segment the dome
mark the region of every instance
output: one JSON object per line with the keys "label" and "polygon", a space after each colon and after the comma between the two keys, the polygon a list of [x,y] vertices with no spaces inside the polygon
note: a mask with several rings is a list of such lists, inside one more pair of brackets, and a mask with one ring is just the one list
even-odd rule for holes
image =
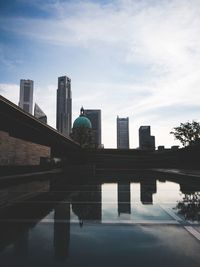
{"label": "dome", "polygon": [[81,108],[81,112],[79,117],[75,120],[73,124],[73,128],[87,128],[91,129],[92,127],[92,125],[90,121],[84,114],[84,110],[85,109]]}
{"label": "dome", "polygon": [[83,116],[78,117],[76,120],[75,120],[73,124],[73,128],[92,128],[91,122],[90,121],[87,117]]}

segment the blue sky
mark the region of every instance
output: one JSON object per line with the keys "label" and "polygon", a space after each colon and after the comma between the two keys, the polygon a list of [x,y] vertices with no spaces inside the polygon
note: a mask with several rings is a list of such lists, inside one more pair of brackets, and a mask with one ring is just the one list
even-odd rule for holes
{"label": "blue sky", "polygon": [[156,145],[164,145],[168,147],[177,143],[169,133],[172,128],[183,122],[193,119],[199,121],[200,113],[200,9],[200,0],[194,0],[151,0],[80,1],[36,0],[9,0],[0,2],[0,93],[17,104],[19,97],[19,79],[34,79],[34,101],[38,103],[47,115],[49,124],[55,128],[57,76],[68,75],[72,81],[73,109],[73,120],[78,116],[79,110],[82,105],[86,108],[98,108],[102,110],[102,120],[103,142],[106,147],[116,147],[116,116],[129,117],[130,123],[130,144],[132,148],[138,147],[138,130],[140,125],[151,125],[152,134],[156,136]]}

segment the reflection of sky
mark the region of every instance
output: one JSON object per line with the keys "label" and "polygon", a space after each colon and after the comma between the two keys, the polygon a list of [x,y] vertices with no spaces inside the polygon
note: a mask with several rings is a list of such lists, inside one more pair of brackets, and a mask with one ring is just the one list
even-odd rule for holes
{"label": "reflection of sky", "polygon": [[153,194],[153,205],[142,205],[140,198],[140,190],[141,188],[140,183],[131,183],[130,189],[131,201],[131,214],[126,213],[118,214],[118,210],[117,183],[102,184],[102,222],[110,222],[131,221],[144,221],[159,220],[163,221],[172,219],[162,208],[159,204],[169,204],[173,203],[173,207],[176,205],[177,201],[181,199],[180,187],[178,184],[171,182],[164,182],[166,183],[157,182],[157,192]]}
{"label": "reflection of sky", "polygon": [[153,200],[154,202],[163,203],[175,203],[179,200],[182,199],[180,189],[180,185],[176,183],[170,182],[160,183],[162,182],[157,182],[157,193],[153,195]]}
{"label": "reflection of sky", "polygon": [[102,185],[102,221],[106,220],[110,220],[117,216],[117,206],[118,205],[117,200],[117,183],[107,183]]}

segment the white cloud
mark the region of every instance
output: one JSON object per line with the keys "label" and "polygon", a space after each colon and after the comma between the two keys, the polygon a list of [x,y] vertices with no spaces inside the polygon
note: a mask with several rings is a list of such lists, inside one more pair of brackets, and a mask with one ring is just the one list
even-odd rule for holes
{"label": "white cloud", "polygon": [[18,105],[19,95],[19,85],[13,84],[0,84],[0,93],[1,95],[17,105]]}
{"label": "white cloud", "polygon": [[[50,17],[44,19],[23,17],[1,18],[0,22],[1,28],[32,39],[41,41],[45,43],[69,47],[83,48],[107,56],[112,55],[113,64],[125,66],[133,73],[138,66],[141,70],[140,76],[145,76],[136,83],[129,79],[122,81],[120,85],[112,79],[106,82],[102,81],[95,83],[88,80],[86,84],[81,81],[73,83],[73,102],[74,114],[78,115],[80,106],[83,105],[88,108],[101,108],[103,112],[104,140],[106,146],[115,146],[115,139],[111,137],[116,133],[115,119],[117,115],[133,117],[132,135],[136,136],[138,124],[149,123],[154,127],[159,142],[168,144],[173,143],[172,138],[168,136],[171,128],[186,118],[197,116],[197,112],[188,108],[193,105],[197,106],[200,101],[199,87],[200,83],[200,16],[200,0],[149,1],[117,0],[104,5],[90,1],[61,2],[57,1],[35,2],[38,7],[50,13]],[[47,114],[50,119],[50,124],[55,127],[55,116],[56,86],[46,84],[43,88],[39,86],[36,92],[36,101]],[[186,108],[177,110],[175,117],[170,110],[177,106]],[[8,84],[5,94],[14,99]],[[170,112],[168,118],[162,118],[168,107]],[[137,138],[133,137],[132,146],[137,146]],[[155,127],[161,127],[158,132]],[[149,80],[145,77],[148,73]]]}
{"label": "white cloud", "polygon": [[192,59],[196,62],[195,57],[200,55],[197,49],[200,43],[200,19],[198,15],[200,10],[200,2],[197,0],[190,1],[184,0],[176,0],[172,1],[160,1],[151,5],[144,5],[145,1],[114,1],[113,4],[103,5],[87,2],[64,3],[56,2],[40,6],[53,11],[54,17],[42,19],[26,18],[5,18],[1,19],[1,25],[5,28],[23,35],[53,43],[66,45],[71,44],[90,48],[94,45],[112,45],[119,49],[123,49],[125,58],[128,62],[137,61],[157,65],[167,70],[173,67],[182,67],[182,64]]}

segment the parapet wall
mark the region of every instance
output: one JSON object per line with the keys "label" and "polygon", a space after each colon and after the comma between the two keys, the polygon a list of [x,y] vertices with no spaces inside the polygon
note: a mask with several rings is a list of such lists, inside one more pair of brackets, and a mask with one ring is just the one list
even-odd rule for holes
{"label": "parapet wall", "polygon": [[33,143],[16,138],[10,136],[8,132],[0,131],[0,166],[16,165],[17,166],[22,165],[20,166],[29,165],[39,165],[40,163],[40,159],[41,157],[46,158],[50,158],[50,154],[51,152],[50,147],[45,146]]}

